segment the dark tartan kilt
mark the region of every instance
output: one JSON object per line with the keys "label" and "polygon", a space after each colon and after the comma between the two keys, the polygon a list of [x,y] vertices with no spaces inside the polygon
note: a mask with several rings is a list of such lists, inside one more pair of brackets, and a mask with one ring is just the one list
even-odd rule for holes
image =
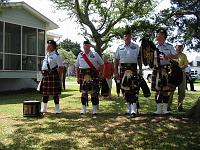
{"label": "dark tartan kilt", "polygon": [[[99,85],[100,87],[99,83],[100,81],[99,74],[96,70],[92,69],[80,69],[80,76],[79,74],[80,80],[80,92],[85,93],[90,93],[90,94],[94,93],[99,92],[100,88]],[[85,82],[84,80],[84,76],[87,75],[85,74],[90,75],[91,79],[91,81],[89,82]]]}
{"label": "dark tartan kilt", "polygon": [[[133,75],[136,77],[132,78],[132,82],[130,83],[134,84],[134,87],[136,88],[128,90],[124,90],[125,93],[136,93],[134,92],[138,93],[139,91],[139,84],[138,79],[139,79],[137,71],[137,64],[121,64],[120,73],[120,81],[122,90],[123,88],[122,84],[123,86],[122,80],[124,76],[125,71],[127,70],[131,70],[133,74]],[[138,87],[135,87],[136,86]]]}
{"label": "dark tartan kilt", "polygon": [[151,86],[151,90],[153,91],[157,91],[156,88],[156,79],[158,70],[154,68],[152,72]]}
{"label": "dark tartan kilt", "polygon": [[122,80],[123,77],[126,70],[131,70],[135,76],[137,73],[137,64],[133,63],[135,64],[128,63],[130,64],[121,64],[120,73],[120,79]]}
{"label": "dark tartan kilt", "polygon": [[61,94],[61,81],[60,79],[57,71],[55,71],[49,74],[50,73],[47,73],[43,74],[42,83],[41,83],[42,88],[40,92],[42,93],[40,94],[47,95],[54,95]]}
{"label": "dark tartan kilt", "polygon": [[[154,68],[152,73],[151,86],[151,90],[154,91],[159,91],[161,90],[156,88],[156,84],[157,80],[160,80],[161,79],[160,75],[158,79],[157,74],[159,70],[158,68]],[[167,81],[167,86],[163,86],[163,91],[169,91],[168,83]],[[165,67],[166,73],[167,71],[167,76],[169,76],[169,67],[168,65],[166,69]],[[158,85],[157,86],[158,88],[162,88]]]}

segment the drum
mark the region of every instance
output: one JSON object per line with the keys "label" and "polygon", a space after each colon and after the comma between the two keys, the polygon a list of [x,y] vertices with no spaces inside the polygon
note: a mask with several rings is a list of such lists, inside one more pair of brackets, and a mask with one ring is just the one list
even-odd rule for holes
{"label": "drum", "polygon": [[39,101],[32,100],[34,101],[29,100],[31,101],[24,101],[23,104],[23,116],[26,117],[34,117],[41,116],[41,102]]}

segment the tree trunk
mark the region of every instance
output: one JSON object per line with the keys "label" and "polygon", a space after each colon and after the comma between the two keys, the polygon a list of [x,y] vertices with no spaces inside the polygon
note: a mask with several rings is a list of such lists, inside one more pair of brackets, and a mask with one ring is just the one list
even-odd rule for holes
{"label": "tree trunk", "polygon": [[200,96],[197,101],[195,103],[191,109],[186,112],[186,117],[193,119],[198,120],[200,121]]}

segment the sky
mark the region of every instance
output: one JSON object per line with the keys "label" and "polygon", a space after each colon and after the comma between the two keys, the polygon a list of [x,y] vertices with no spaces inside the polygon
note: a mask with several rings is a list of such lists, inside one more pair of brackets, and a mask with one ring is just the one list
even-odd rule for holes
{"label": "sky", "polygon": [[[51,20],[57,24],[58,24],[59,27],[60,28],[55,30],[49,31],[60,35],[62,35],[62,39],[67,39],[67,38],[74,42],[82,43],[84,40],[83,36],[79,35],[80,32],[79,27],[74,21],[69,19],[66,12],[57,10],[55,12],[54,3],[49,0],[10,0],[10,2],[24,1],[25,2],[33,8]],[[154,10],[158,11],[170,7],[170,0],[159,0],[159,6]],[[198,53],[190,53],[185,51],[183,52],[187,54],[189,61],[190,61],[194,59],[194,56],[199,55]],[[123,42],[119,40],[117,40],[113,42],[113,46],[110,48],[115,50],[120,42]]]}
{"label": "sky", "polygon": [[[59,34],[63,36],[62,38],[64,39],[68,38],[72,40],[74,42],[83,43],[81,42],[85,39],[80,35],[78,34],[79,32],[79,28],[77,24],[73,21],[67,18],[66,12],[62,11],[55,10],[54,5],[50,0],[10,0],[10,2],[23,1],[25,2],[32,7],[45,16],[54,22],[59,25],[60,28],[52,31],[53,32]],[[160,0],[161,2],[160,6],[158,7],[161,9],[167,8],[169,5],[169,0]]]}
{"label": "sky", "polygon": [[10,0],[10,2],[14,2],[23,1],[42,14],[54,22],[59,26],[59,29],[49,31],[60,35],[62,35],[62,39],[66,39],[66,38],[70,39],[74,42],[76,42],[81,43],[83,39],[82,36],[78,35],[78,31],[79,29],[76,23],[69,19],[67,19],[67,16],[65,12],[64,11],[60,11],[56,10],[55,12],[54,4],[51,1],[47,0]]}

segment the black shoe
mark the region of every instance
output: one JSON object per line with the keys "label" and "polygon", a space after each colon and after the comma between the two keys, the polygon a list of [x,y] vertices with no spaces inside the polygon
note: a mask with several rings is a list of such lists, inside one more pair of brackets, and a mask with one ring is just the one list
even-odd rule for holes
{"label": "black shoe", "polygon": [[137,117],[136,116],[136,114],[135,113],[131,113],[130,117],[133,118]]}
{"label": "black shoe", "polygon": [[126,112],[125,115],[130,115],[130,113]]}
{"label": "black shoe", "polygon": [[183,112],[183,107],[181,106],[176,109],[180,112]]}
{"label": "black shoe", "polygon": [[173,113],[169,112],[167,113],[161,115],[163,115],[168,116],[166,115],[171,115]]}
{"label": "black shoe", "polygon": [[195,90],[190,90],[193,91],[197,91]]}
{"label": "black shoe", "polygon": [[167,111],[171,111],[171,108],[169,107],[168,106]]}

